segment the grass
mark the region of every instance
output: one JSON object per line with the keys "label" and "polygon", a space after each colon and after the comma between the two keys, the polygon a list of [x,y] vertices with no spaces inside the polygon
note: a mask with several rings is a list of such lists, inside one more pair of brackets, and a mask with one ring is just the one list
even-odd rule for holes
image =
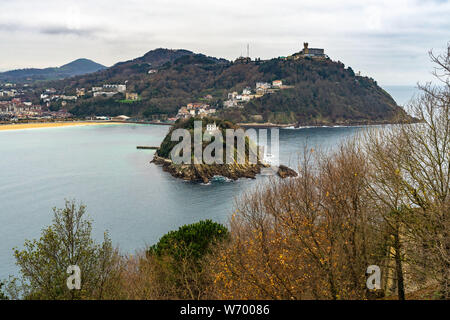
{"label": "grass", "polygon": [[141,100],[140,98],[137,100],[128,100],[130,99],[126,100],[128,99],[119,100],[118,102],[120,103],[131,104],[139,101]]}

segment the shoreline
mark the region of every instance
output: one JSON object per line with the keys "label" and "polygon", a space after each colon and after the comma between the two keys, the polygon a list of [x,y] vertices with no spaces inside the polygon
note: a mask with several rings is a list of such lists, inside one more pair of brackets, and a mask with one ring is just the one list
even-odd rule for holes
{"label": "shoreline", "polygon": [[103,122],[95,121],[97,122],[83,121],[69,121],[65,122],[64,121],[60,122],[42,122],[30,123],[8,124],[0,124],[0,131],[5,131],[24,130],[29,129],[52,128],[71,127],[80,126],[106,125],[110,124],[115,125],[124,124],[124,122]]}
{"label": "shoreline", "polygon": [[[401,122],[395,121],[391,122],[377,121],[371,121],[369,122],[361,122],[339,123],[340,122],[334,123],[322,123],[324,124],[316,123],[303,123],[302,125],[298,125],[298,123],[288,124],[261,123],[237,123],[238,126],[245,128],[286,128],[301,129],[306,128],[337,127],[351,127],[370,126],[391,125],[402,124],[406,124],[409,122]],[[408,123],[416,123],[419,121],[412,121]]]}
{"label": "shoreline", "polygon": [[[124,122],[118,121],[60,121],[58,122],[42,122],[20,123],[14,124],[10,123],[4,124],[0,124],[0,131],[6,131],[21,130],[45,128],[56,128],[67,127],[82,126],[105,125],[134,124],[168,125],[170,126],[174,125],[170,123],[152,122],[148,121],[144,122],[134,121],[128,121]],[[368,123],[350,123],[342,124],[344,123],[326,124],[310,124],[312,125],[305,124],[302,126],[296,126],[299,124],[286,124],[264,123],[237,123],[237,125],[243,128],[263,128],[298,129],[309,128],[332,127],[347,127],[370,126],[399,124],[395,122],[390,123],[388,122],[372,122]]]}
{"label": "shoreline", "polygon": [[235,124],[237,125],[244,128],[246,127],[257,128],[283,128],[295,126],[297,124],[283,124],[265,123],[239,123]]}

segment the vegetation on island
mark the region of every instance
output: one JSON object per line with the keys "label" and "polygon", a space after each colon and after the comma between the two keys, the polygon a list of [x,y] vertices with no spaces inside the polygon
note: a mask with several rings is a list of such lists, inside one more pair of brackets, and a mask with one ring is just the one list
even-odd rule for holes
{"label": "vegetation on island", "polygon": [[[284,299],[290,300],[313,299],[450,299],[450,99],[450,56],[431,55],[436,67],[435,75],[441,80],[439,87],[428,84],[420,87],[423,92],[410,107],[420,123],[371,129],[361,136],[345,142],[332,153],[323,153],[306,146],[300,160],[298,177],[285,180],[275,179],[243,195],[237,200],[227,227],[208,221],[183,227],[162,237],[156,245],[132,256],[119,254],[117,249],[112,248],[107,238],[101,246],[91,239],[91,224],[84,219],[85,209],[68,202],[63,210],[55,210],[53,226],[43,230],[41,239],[25,242],[24,249],[15,251],[16,261],[20,268],[19,279],[7,282],[2,288],[7,298],[44,299]],[[65,286],[67,265],[78,263],[88,276],[83,277],[83,289],[74,293]],[[381,288],[368,289],[366,271],[371,264],[381,269]]]}
{"label": "vegetation on island", "polygon": [[[206,117],[202,119],[201,118],[192,117],[188,119],[179,119],[171,128],[161,144],[161,145],[157,152],[158,156],[169,159],[171,158],[171,152],[174,147],[180,142],[178,141],[172,141],[172,134],[174,130],[180,129],[184,129],[189,131],[191,138],[191,156],[193,161],[194,153],[194,123],[197,121],[202,123],[202,134],[206,134],[206,125],[210,123],[215,123],[217,128],[223,138],[227,137],[226,136],[226,130],[229,129],[237,130],[238,126],[233,123],[233,122],[216,118],[210,118]],[[202,141],[202,151],[210,142]],[[246,141],[246,151],[248,157],[248,146],[249,140],[247,136]],[[226,147],[224,140],[222,138],[223,147]],[[215,137],[213,135],[211,142],[215,141]]]}
{"label": "vegetation on island", "polygon": [[[172,176],[186,180],[191,181],[207,183],[216,176],[220,176],[235,180],[242,178],[254,178],[261,173],[261,169],[270,167],[270,164],[265,163],[259,146],[242,130],[242,138],[238,134],[232,137],[233,145],[229,145],[227,141],[227,130],[231,129],[238,133],[239,127],[229,121],[212,118],[196,118],[192,117],[188,119],[180,119],[171,129],[164,139],[156,153],[152,162],[162,166],[164,171],[169,172]],[[196,122],[200,122],[202,127],[201,146],[201,150],[200,159],[196,159],[195,142],[195,134],[194,126]],[[279,165],[277,175],[282,178],[293,177],[297,175],[295,171],[283,165]],[[185,152],[189,152],[190,157],[187,163],[175,163],[172,158],[174,152],[177,157],[181,155]],[[179,129],[184,129],[189,135],[189,137],[181,137],[182,141],[172,141],[172,134]],[[186,143],[185,139],[190,139],[190,145],[187,150],[180,150],[176,149],[177,145],[181,143]],[[207,132],[207,124],[215,124],[216,128],[215,132]],[[207,163],[205,159],[205,152],[213,156],[212,163]],[[231,158],[231,162],[227,157],[227,150],[230,150]],[[242,139],[242,144],[240,148],[240,139]],[[204,134],[208,139],[203,138]]]}

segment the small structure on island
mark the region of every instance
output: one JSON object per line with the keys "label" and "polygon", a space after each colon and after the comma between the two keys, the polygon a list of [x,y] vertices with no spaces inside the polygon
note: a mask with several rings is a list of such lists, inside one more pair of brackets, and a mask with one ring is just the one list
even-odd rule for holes
{"label": "small structure on island", "polygon": [[215,122],[213,123],[211,123],[207,124],[206,129],[206,130],[208,133],[212,133],[218,130],[218,129]]}

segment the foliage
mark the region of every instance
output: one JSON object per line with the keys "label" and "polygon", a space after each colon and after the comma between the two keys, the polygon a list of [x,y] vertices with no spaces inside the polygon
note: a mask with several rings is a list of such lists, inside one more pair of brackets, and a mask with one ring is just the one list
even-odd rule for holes
{"label": "foliage", "polygon": [[[85,218],[86,209],[84,205],[77,206],[75,202],[66,201],[64,209],[54,209],[53,224],[42,231],[42,235],[39,240],[25,241],[23,250],[15,249],[16,264],[20,267],[21,278],[23,282],[22,292],[25,299],[80,299],[101,298],[109,280],[113,277],[116,265],[117,253],[113,248],[107,232],[104,236],[104,240],[102,244],[95,243],[91,236],[92,226],[91,221]],[[68,277],[67,268],[72,265],[78,265],[81,270],[81,290],[69,290],[65,284]]]}
{"label": "foliage", "polygon": [[6,300],[8,299],[6,295],[3,291],[4,283],[2,282],[0,282],[0,300]]}
{"label": "foliage", "polygon": [[[65,209],[55,210],[54,225],[44,230],[40,240],[26,241],[24,250],[14,252],[25,284],[25,298],[44,299],[96,298],[135,299],[370,299],[379,294],[391,298],[405,299],[410,292],[438,288],[435,298],[450,299],[450,275],[450,184],[450,111],[450,56],[431,56],[438,67],[436,74],[443,83],[441,87],[421,86],[423,93],[411,107],[420,123],[395,126],[381,130],[375,128],[362,135],[344,143],[332,153],[322,153],[305,146],[298,170],[298,177],[284,180],[272,180],[245,194],[237,200],[229,231],[223,226],[208,220],[182,227],[163,236],[158,243],[142,253],[120,258],[106,235],[103,245],[95,244],[91,237],[91,223],[83,218],[86,208],[67,202]],[[65,286],[65,269],[70,263],[82,266],[85,281],[80,292],[68,292]],[[374,293],[366,288],[366,272],[368,265],[380,265],[382,272],[382,289]],[[275,61],[259,64],[262,73],[285,77],[285,70]],[[174,129],[183,128],[193,131],[195,118],[175,123]],[[221,130],[236,127],[232,122],[204,118],[206,122],[214,120]],[[165,138],[159,152],[167,155],[173,147]],[[352,69],[344,69],[347,75],[338,73],[330,75],[344,78],[353,76]],[[191,59],[180,59],[179,64],[189,64]],[[306,59],[305,64],[314,62]]]}
{"label": "foliage", "polygon": [[[415,125],[399,126],[380,132],[374,132],[368,136],[367,152],[372,168],[372,182],[371,195],[379,208],[384,208],[387,213],[395,212],[395,215],[384,213],[384,218],[394,230],[397,229],[399,261],[405,260],[405,266],[421,284],[434,281],[439,284],[441,297],[446,299],[450,297],[450,154],[450,110],[450,45],[446,55],[441,56],[429,55],[436,66],[435,75],[443,86],[424,85],[418,86],[423,93],[411,104],[411,110],[421,123]],[[397,273],[403,273],[400,267]]]}
{"label": "foliage", "polygon": [[171,231],[162,237],[157,244],[149,248],[149,253],[154,254],[160,257],[164,255],[169,255],[176,259],[183,258],[187,251],[189,251],[192,258],[196,260],[200,259],[209,252],[211,244],[224,239],[228,236],[228,230],[222,225],[209,220],[205,220],[193,224],[182,226],[176,231]]}
{"label": "foliage", "polygon": [[431,56],[438,68],[435,73],[444,85],[439,87],[429,85],[421,86],[423,93],[413,104],[411,109],[420,123],[394,126],[381,130],[371,129],[364,135],[346,143],[333,155],[310,157],[315,152],[306,150],[299,167],[299,177],[286,181],[276,181],[252,193],[245,195],[238,203],[231,222],[231,240],[220,247],[210,262],[215,285],[212,296],[221,299],[372,299],[373,293],[365,289],[365,271],[368,266],[374,264],[382,268],[382,290],[375,294],[383,294],[390,298],[406,299],[410,291],[438,287],[438,293],[433,298],[449,299],[450,245],[450,172],[450,119],[449,115],[450,97],[450,56]]}
{"label": "foliage", "polygon": [[176,231],[172,231],[162,237],[158,243],[149,248],[145,261],[144,268],[152,267],[153,271],[154,281],[161,287],[173,295],[169,298],[186,299],[198,299],[203,296],[207,290],[213,284],[209,274],[205,273],[204,259],[211,251],[214,246],[228,238],[228,230],[222,225],[209,220],[205,220],[189,225],[182,226]]}
{"label": "foliage", "polygon": [[[60,90],[73,91],[77,88],[96,86],[106,83],[126,83],[129,90],[138,93],[142,100],[131,107],[127,104],[114,102],[109,99],[86,97],[79,99],[70,111],[77,116],[83,116],[103,114],[112,116],[122,114],[147,117],[152,114],[162,114],[175,115],[178,109],[187,103],[199,101],[207,94],[211,94],[213,98],[212,102],[217,108],[221,107],[229,92],[240,91],[249,86],[254,88],[256,82],[265,81],[269,82],[279,79],[295,88],[266,95],[247,104],[244,109],[223,110],[219,117],[239,122],[252,120],[252,115],[260,115],[267,121],[286,123],[312,123],[323,124],[335,122],[352,123],[394,121],[396,117],[405,115],[392,98],[372,79],[355,75],[351,68],[347,68],[341,63],[327,59],[321,60],[303,59],[295,60],[276,59],[246,63],[235,63],[182,50],[169,50],[159,49],[150,52],[141,58],[121,63],[100,72],[56,82],[41,84],[42,88],[52,86]],[[146,71],[157,68],[157,73],[149,75]]]}
{"label": "foliage", "polygon": [[[226,129],[237,129],[238,127],[231,122],[226,120],[222,120],[217,118],[200,118],[192,117],[188,119],[181,119],[177,121],[174,126],[172,126],[170,130],[164,139],[158,151],[158,156],[170,159],[170,154],[172,150],[180,141],[172,141],[171,139],[173,131],[179,129],[184,129],[189,131],[192,139],[191,144],[191,154],[194,154],[193,150],[194,146],[194,121],[201,121],[202,125],[203,133],[206,129],[206,124],[215,122],[217,127],[222,131],[222,137],[225,137]],[[204,147],[208,144],[204,141]]]}
{"label": "foliage", "polygon": [[[378,222],[370,212],[363,189],[367,163],[355,144],[342,147],[335,155],[327,157],[321,155],[315,156],[307,150],[299,168],[299,177],[281,181],[275,180],[254,192],[244,195],[237,203],[236,209],[231,221],[231,240],[223,245],[211,259],[210,263],[215,281],[213,297],[220,299],[360,299],[368,297],[365,285],[365,271],[368,265],[378,263],[380,258],[375,252],[381,241],[374,229]],[[316,168],[312,163],[320,163]]]}

